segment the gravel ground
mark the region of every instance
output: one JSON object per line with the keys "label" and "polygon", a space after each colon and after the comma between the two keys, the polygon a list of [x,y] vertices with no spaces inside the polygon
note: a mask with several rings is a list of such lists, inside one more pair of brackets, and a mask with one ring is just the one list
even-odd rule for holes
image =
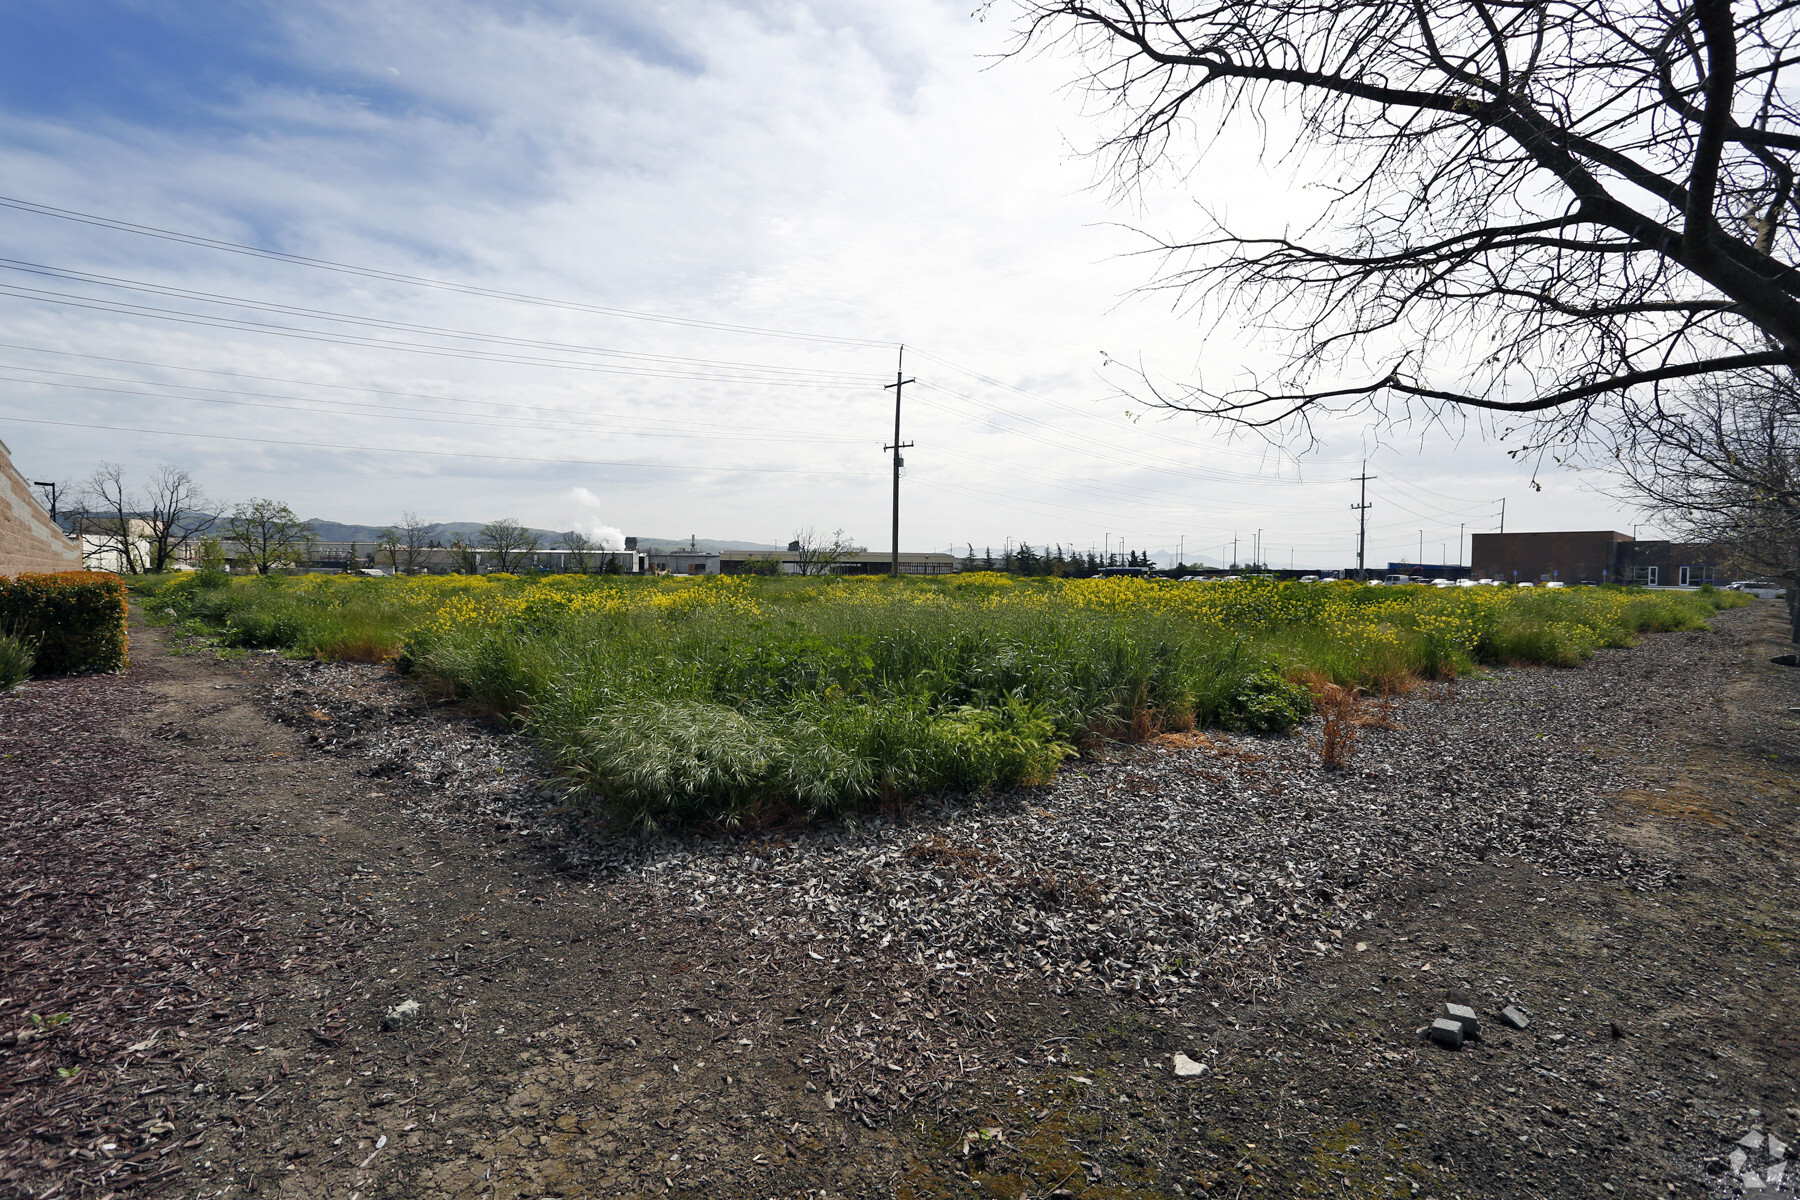
{"label": "gravel ground", "polygon": [[564,866],[588,878],[641,880],[665,902],[738,924],[760,939],[840,960],[885,957],[935,971],[1017,977],[1028,972],[1160,1001],[1193,989],[1242,995],[1275,984],[1295,959],[1341,952],[1399,879],[1507,855],[1566,874],[1661,887],[1677,868],[1633,855],[1594,822],[1614,781],[1595,754],[1658,757],[1659,733],[1697,691],[1720,686],[1731,663],[1708,654],[1708,635],[1677,634],[1657,640],[1666,669],[1647,680],[1633,652],[1604,652],[1584,671],[1506,671],[1368,704],[1349,769],[1325,770],[1318,755],[1318,718],[1300,736],[1284,738],[1178,735],[1064,768],[1052,786],[996,797],[927,799],[904,812],[814,828],[706,839],[608,838],[553,811],[559,793],[523,738],[477,724],[436,720],[411,689],[377,666],[271,661],[270,705],[283,721],[314,728],[313,745],[362,759],[373,776],[423,783],[451,801],[426,807],[432,816],[471,811],[529,828],[560,847]]}
{"label": "gravel ground", "polygon": [[[254,1028],[186,1061],[158,1116],[187,1138],[160,1184],[166,1194],[489,1198],[638,1195],[1135,1198],[1227,1194],[1479,1197],[1736,1194],[1735,1141],[1753,1129],[1800,1141],[1800,1040],[1784,1017],[1800,999],[1794,884],[1800,675],[1765,665],[1779,621],[1766,605],[1721,616],[1716,633],[1661,635],[1575,671],[1511,670],[1369,706],[1348,770],[1319,766],[1316,725],[1294,739],[1174,738],[1070,765],[1051,787],[989,799],[932,802],[850,823],[737,837],[614,840],[556,808],[559,792],[525,742],[374,667],[170,656],[143,630],[132,675],[153,702],[111,711],[105,687],[68,691],[66,705],[0,710],[0,737],[40,755],[107,727],[99,791],[68,797],[71,817],[111,821],[128,848],[90,888],[141,889],[185,836],[178,901],[232,920],[242,961],[212,980],[211,1014],[252,1006]],[[1454,1053],[1425,1044],[1417,1032],[1447,998],[1476,1006],[1485,1036]],[[43,1200],[87,1135],[15,1163],[14,1193]],[[0,963],[52,909],[18,889]],[[381,1013],[408,996],[425,1004],[417,1026],[382,1034]],[[38,825],[41,861],[81,844]],[[1525,1032],[1494,1023],[1507,1002],[1532,1014]],[[1766,1139],[1740,1165],[1771,1165]],[[124,1053],[95,1042],[93,1068]]]}

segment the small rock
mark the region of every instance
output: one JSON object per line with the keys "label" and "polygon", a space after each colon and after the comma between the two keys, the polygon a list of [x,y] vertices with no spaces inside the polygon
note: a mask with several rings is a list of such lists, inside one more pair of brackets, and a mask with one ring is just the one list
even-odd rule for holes
{"label": "small rock", "polygon": [[1738,1139],[1736,1144],[1748,1150],[1756,1150],[1761,1148],[1764,1140],[1763,1135],[1760,1131],[1752,1130]]}
{"label": "small rock", "polygon": [[1731,1173],[1736,1174],[1742,1171],[1748,1159],[1747,1155],[1743,1149],[1734,1149],[1728,1159],[1728,1165]]}
{"label": "small rock", "polygon": [[1438,1018],[1432,1022],[1428,1030],[1428,1035],[1431,1040],[1450,1049],[1460,1049],[1464,1039],[1464,1027],[1459,1021],[1443,1018]]}
{"label": "small rock", "polygon": [[1783,1162],[1772,1165],[1764,1170],[1764,1180],[1765,1186],[1772,1189],[1780,1187],[1784,1179],[1787,1168],[1787,1163]]}
{"label": "small rock", "polygon": [[1205,1069],[1205,1065],[1190,1058],[1183,1053],[1178,1052],[1173,1055],[1173,1068],[1176,1076],[1197,1076],[1203,1073]]}
{"label": "small rock", "polygon": [[1779,1160],[1784,1159],[1788,1148],[1787,1144],[1771,1133],[1767,1139],[1767,1152],[1771,1159]]}
{"label": "small rock", "polygon": [[1790,652],[1774,656],[1769,660],[1772,664],[1791,667],[1800,665],[1800,656]]}
{"label": "small rock", "polygon": [[1467,1005],[1455,1003],[1446,1003],[1444,1007],[1446,1018],[1461,1024],[1465,1037],[1479,1035],[1479,1018],[1475,1011]]}
{"label": "small rock", "polygon": [[1624,1038],[1626,1034],[1624,1029],[1617,1021],[1609,1022],[1609,1028],[1611,1036],[1615,1040]]}
{"label": "small rock", "polygon": [[1764,1180],[1755,1170],[1744,1170],[1739,1179],[1746,1193],[1761,1190],[1764,1185]]}
{"label": "small rock", "polygon": [[414,1022],[420,1014],[422,1008],[417,1000],[409,999],[387,1011],[382,1021],[382,1029],[389,1031],[398,1030]]}
{"label": "small rock", "polygon": [[1529,1023],[1529,1019],[1526,1013],[1515,1006],[1509,1006],[1501,1010],[1499,1016],[1502,1022],[1513,1028],[1521,1030],[1525,1029]]}

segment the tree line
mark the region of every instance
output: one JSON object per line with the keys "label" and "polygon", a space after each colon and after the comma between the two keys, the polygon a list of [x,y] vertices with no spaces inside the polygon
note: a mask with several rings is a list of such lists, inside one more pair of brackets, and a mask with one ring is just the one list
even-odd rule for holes
{"label": "tree line", "polygon": [[[64,490],[70,497],[65,520],[87,542],[89,552],[126,574],[161,573],[189,563],[205,570],[223,571],[229,561],[262,575],[314,562],[320,540],[312,523],[296,515],[286,502],[256,497],[224,507],[210,497],[188,469],[163,464],[141,485],[132,484],[123,465],[103,461],[88,478]],[[398,522],[381,530],[368,552],[370,561],[400,575],[423,572],[436,552],[442,552],[453,572],[476,574],[484,555],[495,570],[508,573],[526,566],[543,547],[540,536],[515,519],[505,517],[485,524],[471,539],[454,534],[447,543],[435,535],[439,527],[407,511]],[[567,571],[616,573],[621,569],[611,549],[577,530],[558,534],[553,548],[563,552],[561,565]]]}
{"label": "tree line", "polygon": [[[989,571],[1030,576],[1050,576],[1080,578],[1097,576],[1105,569],[1122,567],[1154,571],[1161,570],[1147,554],[1133,550],[1120,554],[1103,555],[1093,550],[1064,549],[1060,544],[1046,544],[1039,548],[1021,540],[1018,544],[1007,543],[998,556],[987,546],[978,556],[972,544],[958,562],[961,571]],[[1174,570],[1178,572],[1183,569],[1179,564]]]}

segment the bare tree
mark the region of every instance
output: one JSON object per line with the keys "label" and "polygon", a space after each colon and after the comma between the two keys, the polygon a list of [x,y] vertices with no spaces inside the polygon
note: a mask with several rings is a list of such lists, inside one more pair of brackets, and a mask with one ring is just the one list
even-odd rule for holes
{"label": "bare tree", "polygon": [[273,569],[296,566],[309,555],[315,536],[311,523],[298,518],[286,504],[267,499],[254,499],[235,506],[226,523],[227,535],[237,546],[240,558],[253,566],[258,574],[267,575]]}
{"label": "bare tree", "polygon": [[572,570],[578,573],[588,573],[592,553],[602,548],[598,544],[579,531],[572,530],[561,535],[558,542],[559,547],[567,552],[567,560],[572,566]]}
{"label": "bare tree", "polygon": [[800,575],[820,575],[828,573],[841,561],[862,551],[862,547],[855,545],[840,528],[828,536],[809,526],[797,531],[789,547],[796,555],[796,568]]}
{"label": "bare tree", "polygon": [[397,529],[399,537],[399,560],[397,569],[406,574],[411,574],[420,569],[426,558],[427,552],[431,545],[431,531],[433,527],[411,512],[403,512],[402,520]]}
{"label": "bare tree", "polygon": [[503,518],[483,526],[478,535],[479,546],[494,553],[496,569],[503,573],[510,573],[523,559],[537,551],[539,544],[537,536],[515,519]]}
{"label": "bare tree", "polygon": [[148,569],[157,572],[169,570],[187,545],[206,535],[214,525],[216,516],[202,512],[209,502],[203,491],[187,470],[164,464],[151,479],[140,514],[148,556]]}
{"label": "bare tree", "polygon": [[77,501],[80,512],[76,522],[77,531],[93,540],[99,557],[118,564],[120,574],[140,574],[146,568],[146,557],[139,520],[140,499],[127,490],[124,468],[118,464],[102,461],[81,487]]}
{"label": "bare tree", "polygon": [[449,548],[452,558],[453,568],[457,573],[473,575],[479,572],[479,559],[475,550],[459,535],[453,535]]}
{"label": "bare tree", "polygon": [[1655,511],[1678,538],[1715,547],[1731,566],[1779,579],[1786,584],[1793,640],[1800,641],[1800,385],[1787,370],[1765,369],[1727,380],[1709,380],[1692,387],[1679,405],[1646,402],[1628,405],[1615,425],[1620,432],[1613,449],[1631,496]]}
{"label": "bare tree", "polygon": [[1167,163],[1204,180],[1182,148],[1235,124],[1285,147],[1324,207],[1306,231],[1230,229],[1216,219],[1196,238],[1161,239],[1165,285],[1201,306],[1283,335],[1286,367],[1244,389],[1149,386],[1153,403],[1263,428],[1303,431],[1314,412],[1357,413],[1379,420],[1477,410],[1526,417],[1538,439],[1569,435],[1628,390],[1755,367],[1800,365],[1800,282],[1792,208],[1800,118],[1783,75],[1800,63],[1800,27],[1789,4],[1671,3],[1450,0],[1252,0],[1220,6],[1183,0],[1024,0],[1021,50],[1061,45],[1081,56],[1084,81],[1117,122],[1098,148],[1123,184]]}
{"label": "bare tree", "polygon": [[400,563],[403,550],[403,538],[401,532],[395,527],[390,526],[381,530],[378,536],[376,554],[387,558],[392,572],[396,574],[400,573]]}

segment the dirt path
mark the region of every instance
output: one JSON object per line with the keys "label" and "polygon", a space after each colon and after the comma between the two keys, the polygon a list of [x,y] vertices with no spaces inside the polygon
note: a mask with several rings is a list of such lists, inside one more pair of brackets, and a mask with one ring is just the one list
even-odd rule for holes
{"label": "dirt path", "polygon": [[[269,719],[267,664],[171,652],[160,631],[134,628],[134,668],[122,679],[37,681],[0,704],[0,781],[10,836],[0,899],[0,1032],[0,1094],[0,1184],[18,1196],[498,1197],[643,1195],[1116,1197],[1193,1195],[1562,1196],[1726,1194],[1730,1143],[1754,1126],[1800,1143],[1794,886],[1800,674],[1764,665],[1782,631],[1770,604],[1659,655],[1657,638],[1604,668],[1645,683],[1617,697],[1670,753],[1595,751],[1588,769],[1619,785],[1600,823],[1622,853],[1666,864],[1653,882],[1548,871],[1505,853],[1404,877],[1386,891],[1366,926],[1267,993],[1199,995],[1161,1006],[1064,981],[935,971],[829,957],[765,938],[631,879],[580,870],[518,831],[331,752],[329,713],[307,730]],[[1483,1041],[1453,1053],[1422,1044],[1415,1032],[1448,993],[1473,1001],[1487,1020]],[[910,1094],[902,1047],[927,1044],[955,1067],[956,1085]],[[833,1030],[887,1106],[844,1103],[848,1059],[820,1053]],[[1533,1014],[1526,1032],[1503,1031],[1488,1016],[1505,1001]],[[384,1032],[382,1015],[407,998],[423,1006],[412,1025]],[[1197,1078],[1171,1074],[1176,1050],[1206,1064]],[[40,1030],[26,1013],[70,1018]]]}

